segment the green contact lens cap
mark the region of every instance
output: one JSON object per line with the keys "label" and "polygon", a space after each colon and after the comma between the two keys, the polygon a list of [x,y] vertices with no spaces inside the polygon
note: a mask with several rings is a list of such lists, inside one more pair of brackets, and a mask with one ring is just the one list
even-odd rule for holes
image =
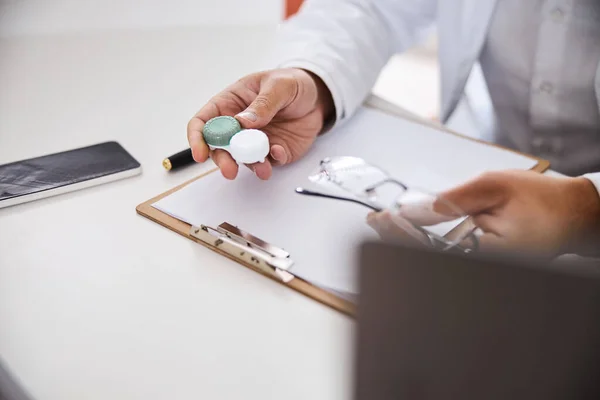
{"label": "green contact lens cap", "polygon": [[225,146],[229,145],[231,138],[242,129],[238,121],[234,118],[230,116],[220,116],[211,119],[206,123],[203,129],[203,136],[207,145],[218,146]]}

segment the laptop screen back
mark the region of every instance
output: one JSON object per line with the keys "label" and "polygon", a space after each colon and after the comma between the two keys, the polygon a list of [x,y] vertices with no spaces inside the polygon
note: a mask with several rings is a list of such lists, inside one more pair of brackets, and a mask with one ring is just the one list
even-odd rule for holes
{"label": "laptop screen back", "polygon": [[462,255],[454,255],[376,243],[366,243],[362,249],[360,264],[360,296],[357,313],[358,330],[355,374],[355,400],[412,399],[567,399],[600,398],[600,280],[597,274],[571,273],[548,269],[541,265],[519,265],[507,260],[494,260]]}

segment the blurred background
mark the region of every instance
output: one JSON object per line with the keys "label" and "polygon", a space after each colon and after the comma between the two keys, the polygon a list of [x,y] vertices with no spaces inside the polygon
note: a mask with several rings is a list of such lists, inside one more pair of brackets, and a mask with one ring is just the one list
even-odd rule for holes
{"label": "blurred background", "polygon": [[[0,0],[0,37],[31,35],[48,35],[100,30],[149,29],[205,25],[226,26],[248,26],[277,25],[301,9],[303,0],[120,0],[107,1],[95,0]],[[373,89],[373,93],[406,109],[424,118],[437,119],[439,110],[439,72],[436,37],[434,31],[428,40],[405,53],[393,57],[384,69]],[[486,89],[477,67],[473,73],[464,99],[448,124],[450,128],[470,136],[484,137],[489,124],[490,107]]]}

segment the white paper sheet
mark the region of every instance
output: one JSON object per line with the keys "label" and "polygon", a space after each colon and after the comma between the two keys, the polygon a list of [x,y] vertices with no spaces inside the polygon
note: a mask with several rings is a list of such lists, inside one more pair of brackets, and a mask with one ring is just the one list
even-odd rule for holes
{"label": "white paper sheet", "polygon": [[[307,177],[318,167],[319,161],[326,157],[343,156],[360,157],[381,167],[406,184],[433,192],[439,192],[461,183],[486,171],[506,169],[528,169],[536,165],[536,161],[517,154],[452,135],[371,109],[363,108],[347,123],[319,138],[309,153],[302,159],[291,165],[275,169],[272,178],[262,182],[243,166],[236,180],[228,182],[217,171],[197,181],[153,204],[155,208],[190,224],[205,224],[213,226],[226,222],[287,250],[295,262],[290,272],[317,285],[338,291],[356,293],[355,271],[358,247],[363,240],[377,237],[364,220],[370,209],[351,203],[305,196],[295,193],[296,186],[311,187]],[[436,233],[444,234],[455,225],[446,224],[437,228]]]}

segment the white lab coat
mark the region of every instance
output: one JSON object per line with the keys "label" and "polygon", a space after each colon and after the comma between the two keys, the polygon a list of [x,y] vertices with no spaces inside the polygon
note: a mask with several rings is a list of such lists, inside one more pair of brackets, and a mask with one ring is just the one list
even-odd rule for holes
{"label": "white lab coat", "polygon": [[[404,51],[424,38],[434,27],[437,31],[441,76],[441,122],[447,122],[461,99],[472,70],[478,59],[497,0],[306,0],[298,15],[283,24],[277,38],[273,63],[280,67],[296,67],[308,69],[320,76],[331,91],[337,113],[337,123],[342,122],[353,114],[368,96],[382,69],[393,54]],[[600,110],[600,68],[594,85]],[[600,191],[600,173],[586,175]]]}

